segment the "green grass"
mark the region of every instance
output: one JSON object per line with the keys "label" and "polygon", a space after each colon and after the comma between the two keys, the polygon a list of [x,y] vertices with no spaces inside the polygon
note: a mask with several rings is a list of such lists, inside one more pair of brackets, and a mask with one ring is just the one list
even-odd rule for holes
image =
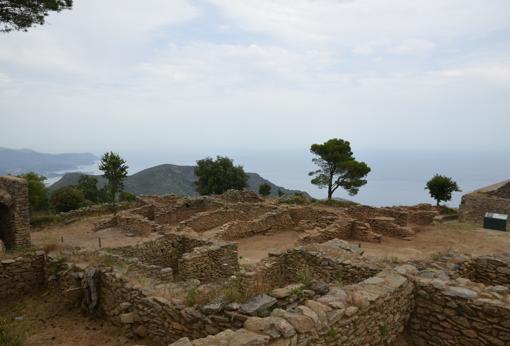
{"label": "green grass", "polygon": [[21,337],[17,335],[14,334],[9,328],[5,320],[0,320],[0,345],[5,346],[21,346],[23,345],[23,341]]}

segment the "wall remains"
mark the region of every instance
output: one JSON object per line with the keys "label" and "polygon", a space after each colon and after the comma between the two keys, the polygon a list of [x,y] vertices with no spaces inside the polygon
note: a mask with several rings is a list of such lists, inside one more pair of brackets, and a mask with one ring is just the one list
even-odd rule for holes
{"label": "wall remains", "polygon": [[27,247],[31,246],[30,237],[30,220],[29,213],[28,186],[25,179],[9,176],[0,177],[0,239],[8,250],[13,249]]}
{"label": "wall remains", "polygon": [[[475,192],[463,196],[461,202],[459,209],[459,220],[462,222],[471,222],[482,226],[485,213],[489,212],[494,213],[498,213],[510,215],[510,199],[498,197],[480,192]],[[507,231],[510,231],[510,221],[507,226]]]}
{"label": "wall remains", "polygon": [[46,260],[44,252],[38,252],[31,254],[27,254],[21,257],[10,259],[0,259],[0,301],[3,299],[14,299],[22,296],[45,285],[46,283],[46,272],[45,270]]}
{"label": "wall remains", "polygon": [[502,254],[490,256],[482,256],[474,258],[462,264],[460,271],[462,277],[471,279],[470,280],[488,285],[501,285],[510,288],[510,253]]}
{"label": "wall remains", "polygon": [[416,308],[411,316],[408,328],[408,333],[417,346],[434,345],[506,345],[510,344],[510,302],[509,289],[502,286],[487,286],[475,283],[467,279],[459,278],[455,280],[443,280],[436,278],[428,278],[420,277],[413,280],[416,286],[415,293]]}

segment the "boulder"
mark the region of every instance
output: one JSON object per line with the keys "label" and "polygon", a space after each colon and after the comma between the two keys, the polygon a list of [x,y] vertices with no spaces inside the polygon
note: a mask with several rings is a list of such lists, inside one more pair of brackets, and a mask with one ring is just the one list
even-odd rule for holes
{"label": "boulder", "polygon": [[267,311],[275,305],[277,304],[277,299],[274,298],[265,294],[261,294],[256,296],[246,303],[240,306],[240,312],[252,316],[256,316]]}

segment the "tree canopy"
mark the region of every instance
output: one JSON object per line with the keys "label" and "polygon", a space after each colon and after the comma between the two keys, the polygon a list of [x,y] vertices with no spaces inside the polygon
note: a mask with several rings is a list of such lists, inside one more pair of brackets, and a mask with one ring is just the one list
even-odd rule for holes
{"label": "tree canopy", "polygon": [[48,205],[48,194],[47,189],[44,182],[47,178],[34,172],[29,172],[19,176],[26,180],[28,185],[29,205],[31,211],[38,211],[47,209]]}
{"label": "tree canopy", "polygon": [[51,12],[59,12],[67,9],[71,9],[73,4],[73,0],[0,0],[0,32],[21,31],[25,31],[34,25],[43,25],[45,22],[45,17]]}
{"label": "tree canopy", "polygon": [[436,200],[436,205],[439,206],[441,201],[445,201],[446,202],[451,200],[453,192],[461,192],[456,182],[451,178],[443,175],[435,174],[427,183],[425,189],[428,190],[432,198]]}
{"label": "tree canopy", "polygon": [[72,186],[67,186],[59,189],[55,191],[51,194],[50,201],[51,206],[55,211],[60,212],[67,212],[73,210],[78,209],[87,205],[87,201],[84,196],[82,192],[76,188]]}
{"label": "tree canopy", "polygon": [[242,166],[234,166],[233,160],[227,157],[218,156],[215,160],[211,158],[207,158],[197,161],[197,165],[195,168],[195,174],[198,179],[195,183],[196,190],[199,194],[204,195],[221,194],[230,189],[242,190],[246,187],[248,178]]}
{"label": "tree canopy", "polygon": [[107,187],[112,205],[115,209],[115,202],[117,193],[123,189],[123,185],[124,181],[127,176],[129,166],[127,165],[125,160],[121,158],[119,154],[112,152],[108,152],[103,155],[100,162],[99,166],[99,170],[103,171],[103,177],[107,179],[108,182]]}
{"label": "tree canopy", "polygon": [[314,177],[311,181],[312,184],[316,185],[320,188],[328,188],[328,200],[331,200],[334,192],[340,187],[348,191],[351,196],[357,194],[360,188],[367,183],[366,177],[371,170],[367,164],[356,160],[351,149],[349,142],[341,139],[331,139],[322,144],[313,144],[310,150],[312,154],[317,155],[311,160],[320,168],[308,174]]}

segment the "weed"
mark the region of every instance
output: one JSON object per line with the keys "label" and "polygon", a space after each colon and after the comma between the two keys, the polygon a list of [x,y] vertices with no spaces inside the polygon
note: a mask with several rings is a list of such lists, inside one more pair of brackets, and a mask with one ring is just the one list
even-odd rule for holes
{"label": "weed", "polygon": [[389,328],[387,324],[388,323],[384,323],[379,326],[379,328],[380,336],[383,337],[387,336],[389,332]]}
{"label": "weed", "polygon": [[16,335],[10,331],[8,327],[6,322],[4,320],[0,320],[0,345],[5,346],[22,346],[23,342],[22,338]]}
{"label": "weed", "polygon": [[400,262],[400,261],[399,257],[395,256],[391,256],[390,258],[390,262],[393,264],[399,264]]}
{"label": "weed", "polygon": [[327,334],[328,336],[333,338],[336,337],[338,333],[335,327],[332,327],[328,330]]}
{"label": "weed", "polygon": [[302,268],[297,272],[297,278],[299,282],[305,285],[305,287],[309,287],[313,281],[313,277],[312,272],[309,267],[306,266]]}
{"label": "weed", "polygon": [[291,291],[291,295],[293,295],[297,297],[299,300],[304,299],[304,290],[301,288],[293,288]]}

